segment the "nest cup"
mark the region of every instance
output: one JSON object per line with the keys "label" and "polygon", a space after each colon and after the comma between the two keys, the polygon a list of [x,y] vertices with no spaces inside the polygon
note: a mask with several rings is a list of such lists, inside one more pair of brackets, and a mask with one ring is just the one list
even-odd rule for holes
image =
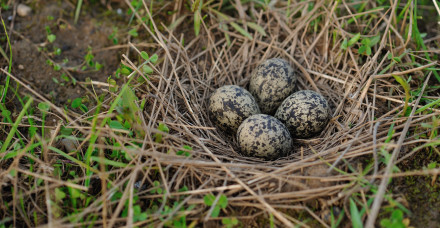
{"label": "nest cup", "polygon": [[[195,190],[199,187],[216,189],[220,186],[234,185],[236,187],[222,191],[232,203],[236,199],[244,203],[235,207],[253,208],[246,211],[252,214],[256,211],[267,211],[269,205],[285,205],[292,208],[296,205],[301,208],[302,203],[318,198],[329,199],[346,186],[344,181],[338,181],[338,177],[329,166],[320,173],[306,171],[325,164],[333,164],[339,168],[344,168],[340,161],[344,158],[354,158],[365,155],[370,148],[353,141],[355,134],[369,130],[363,124],[368,121],[365,113],[372,110],[353,101],[360,96],[361,82],[340,70],[340,63],[347,67],[346,72],[355,68],[345,64],[341,59],[327,58],[319,51],[323,48],[317,45],[311,49],[311,54],[306,56],[301,50],[307,50],[308,46],[301,42],[293,43],[292,32],[278,26],[276,30],[269,26],[268,33],[284,42],[271,42],[266,38],[256,35],[257,43],[247,39],[237,38],[229,45],[221,32],[213,31],[198,37],[183,48],[175,39],[167,39],[168,56],[162,63],[161,75],[151,76],[150,80],[157,87],[156,96],[151,99],[146,113],[151,122],[162,121],[169,124],[170,132],[165,142],[167,146],[156,150],[169,153],[170,149],[176,150],[183,145],[192,146],[191,157],[182,162],[180,156],[168,155],[163,162],[174,171],[170,178],[170,188],[177,188],[181,185],[188,184]],[[282,58],[291,64],[297,76],[295,91],[304,90],[313,90],[323,95],[328,101],[333,118],[320,134],[308,139],[295,139],[289,155],[270,161],[244,156],[240,153],[234,132],[219,130],[212,121],[208,110],[209,96],[218,88],[225,85],[237,85],[249,90],[249,81],[253,71],[260,63],[269,58]],[[337,200],[318,204],[324,207],[337,204]],[[255,194],[262,195],[267,202],[263,203]],[[352,152],[341,155],[346,150]],[[203,194],[194,193],[200,198]],[[345,83],[349,78],[352,83]],[[210,35],[210,39],[202,38]]]}

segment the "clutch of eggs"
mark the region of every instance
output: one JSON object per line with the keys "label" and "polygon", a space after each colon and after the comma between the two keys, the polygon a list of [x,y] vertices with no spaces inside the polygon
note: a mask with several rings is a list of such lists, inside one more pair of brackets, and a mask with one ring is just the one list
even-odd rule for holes
{"label": "clutch of eggs", "polygon": [[210,97],[208,108],[213,121],[218,128],[224,131],[236,133],[236,139],[243,155],[268,159],[274,159],[288,155],[293,143],[293,138],[309,138],[318,134],[325,128],[331,116],[328,103],[324,97],[318,93],[309,90],[299,91],[293,94],[297,78],[292,68],[286,60],[274,58],[262,62],[253,72],[250,80],[249,91],[236,85],[229,85],[218,88]]}

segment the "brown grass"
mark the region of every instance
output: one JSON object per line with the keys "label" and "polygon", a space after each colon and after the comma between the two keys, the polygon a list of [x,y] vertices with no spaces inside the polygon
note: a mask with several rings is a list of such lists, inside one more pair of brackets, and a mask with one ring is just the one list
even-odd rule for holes
{"label": "brown grass", "polygon": [[[392,62],[387,57],[390,52],[394,57],[406,51],[413,44],[403,41],[404,33],[389,17],[397,7],[396,5],[387,10],[375,10],[380,17],[373,19],[370,24],[355,23],[347,26],[345,22],[356,15],[349,13],[350,5],[330,3],[322,0],[315,3],[313,10],[307,11],[307,2],[294,3],[290,7],[293,16],[285,18],[286,5],[265,11],[250,9],[256,15],[254,21],[264,28],[266,36],[247,28],[254,38],[251,40],[234,31],[223,31],[211,11],[203,24],[201,34],[196,37],[179,33],[179,27],[173,31],[160,31],[155,23],[152,31],[145,23],[144,27],[160,46],[157,52],[161,62],[152,68],[156,71],[145,84],[134,85],[137,96],[148,100],[146,109],[138,113],[142,122],[138,128],[145,132],[145,137],[135,139],[111,130],[108,126],[98,129],[101,137],[115,138],[133,159],[128,168],[114,168],[106,173],[101,165],[93,176],[101,182],[101,191],[87,208],[75,216],[82,219],[94,213],[100,217],[95,225],[108,227],[125,225],[129,227],[151,225],[155,227],[163,226],[177,214],[185,213],[189,223],[199,226],[214,226],[220,224],[220,220],[209,216],[212,209],[203,203],[203,197],[211,192],[218,198],[222,193],[228,197],[229,206],[221,212],[221,217],[235,216],[246,226],[262,227],[261,223],[268,223],[270,213],[275,217],[275,224],[281,227],[298,225],[308,227],[297,218],[300,213],[307,214],[322,226],[329,227],[329,222],[323,218],[327,209],[333,206],[349,211],[348,200],[355,192],[365,197],[372,185],[380,185],[371,210],[366,213],[366,226],[374,227],[390,177],[410,175],[437,175],[440,170],[416,171],[409,173],[392,173],[393,166],[420,150],[419,146],[429,142],[406,134],[439,113],[439,109],[428,115],[414,114],[419,105],[420,96],[410,104],[412,111],[408,117],[402,117],[404,94],[399,84],[394,82],[391,75],[409,75],[422,78],[424,69],[437,63],[431,63],[417,68],[406,63],[411,61],[407,54],[401,64],[396,64],[384,73],[379,73]],[[252,70],[263,60],[279,56],[289,61],[296,69],[298,77],[298,90],[309,89],[316,90],[327,98],[332,108],[333,119],[318,137],[306,140],[296,140],[290,156],[273,161],[267,161],[242,156],[236,146],[235,137],[215,129],[207,112],[207,100],[213,90],[223,85],[232,84],[247,87]],[[17,171],[43,179],[45,184],[39,189],[31,189],[18,183],[18,179],[7,175],[5,170],[0,175],[1,179],[19,187],[25,199],[32,199],[27,203],[48,216],[48,227],[69,223],[68,217],[57,216],[44,201],[51,198],[55,187],[68,185],[84,191],[83,185],[59,180],[50,175],[50,167],[58,155],[48,149],[41,152],[47,155],[44,160],[36,159],[38,168],[33,175],[22,166]],[[136,194],[146,205],[154,199],[174,200],[179,196],[183,197],[178,207],[168,215],[153,214],[143,223],[133,224],[133,209],[128,210],[128,218],[121,218],[120,214],[127,199],[131,201]],[[373,55],[367,56],[358,54],[356,48],[340,49],[344,38],[350,39],[353,34],[365,30],[371,35],[381,34],[381,42],[373,48]],[[90,123],[82,117],[64,113],[61,108],[54,108],[58,115],[69,116],[71,126],[75,126],[87,136],[91,137]],[[156,143],[152,137],[161,121],[171,129],[162,143]],[[124,55],[123,63],[135,70],[131,77],[138,77],[142,65]],[[379,147],[392,154],[389,164],[379,163]],[[188,158],[174,154],[187,144],[194,149]],[[102,157],[111,148],[99,138],[96,145]],[[155,179],[166,192],[162,194],[150,194]],[[109,199],[117,190],[123,192],[122,199],[114,203]],[[53,139],[61,128],[57,125],[45,147],[56,144]],[[386,142],[388,131],[393,123],[395,132],[390,141]],[[337,17],[336,9],[346,11],[347,16]],[[140,183],[147,188],[136,191],[135,183]],[[84,153],[88,145],[83,143],[77,148]],[[320,16],[316,31],[311,22]],[[136,143],[143,145],[139,150],[128,147]],[[388,93],[391,87],[398,95],[391,98]],[[196,205],[192,210],[178,210],[189,205]],[[131,51],[138,52],[137,44],[130,44]],[[366,170],[366,165],[373,157],[374,165]],[[225,33],[231,37],[231,45],[226,44]],[[248,20],[242,8],[237,5],[239,13]],[[177,191],[185,185],[189,190],[183,193]],[[13,220],[21,220],[18,209]],[[112,114],[103,112],[99,120]],[[81,183],[86,177],[76,178],[76,183]],[[114,174],[117,178],[110,180],[109,174]],[[7,203],[16,208],[16,201]],[[105,187],[111,181],[113,188]],[[177,8],[182,1],[175,2]],[[429,76],[423,82],[428,84]]]}

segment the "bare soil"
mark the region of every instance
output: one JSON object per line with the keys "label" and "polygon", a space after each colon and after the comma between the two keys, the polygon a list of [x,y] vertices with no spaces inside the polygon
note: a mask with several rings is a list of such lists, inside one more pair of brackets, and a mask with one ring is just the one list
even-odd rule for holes
{"label": "bare soil", "polygon": [[[13,74],[28,84],[38,92],[44,95],[58,105],[68,105],[68,101],[84,95],[86,91],[79,85],[89,79],[96,81],[105,82],[109,76],[113,74],[117,68],[121,54],[117,49],[109,50],[99,50],[112,45],[112,41],[108,38],[116,24],[110,21],[108,16],[102,16],[103,7],[95,7],[99,10],[92,10],[85,8],[77,25],[75,25],[72,17],[75,7],[66,1],[58,2],[44,1],[33,7],[33,13],[25,18],[16,16],[14,28],[15,33],[11,34],[13,55]],[[80,68],[86,64],[84,59],[89,47],[98,51],[93,52],[94,60],[103,66],[100,70]],[[62,85],[63,81],[61,74],[73,76],[77,81],[76,85],[71,81]],[[47,42],[46,25],[56,37],[56,40],[52,43]],[[61,66],[62,70],[55,70],[53,66],[48,64],[49,59]],[[61,55],[50,54],[56,47],[61,49]]]}

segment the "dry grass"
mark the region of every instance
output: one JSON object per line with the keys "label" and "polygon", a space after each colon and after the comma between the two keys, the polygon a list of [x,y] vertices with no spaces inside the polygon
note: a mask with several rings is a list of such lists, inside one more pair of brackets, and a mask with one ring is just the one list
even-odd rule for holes
{"label": "dry grass", "polygon": [[[34,157],[36,170],[31,172],[19,162],[21,157],[32,157],[21,153],[8,165],[2,162],[1,167],[9,167],[0,173],[1,183],[13,186],[13,195],[21,194],[28,210],[47,216],[47,226],[59,226],[72,221],[49,202],[57,186],[67,186],[84,191],[87,170],[91,170],[93,179],[98,181],[90,186],[99,192],[93,202],[75,216],[79,220],[93,214],[99,217],[93,225],[109,227],[125,225],[129,227],[151,225],[157,228],[184,214],[189,224],[200,226],[215,226],[221,224],[219,218],[210,218],[212,209],[204,204],[203,197],[211,192],[218,200],[221,194],[227,196],[229,206],[221,211],[220,218],[235,216],[246,226],[260,227],[263,222],[268,224],[273,214],[276,227],[307,226],[298,215],[310,217],[323,227],[330,227],[329,221],[324,218],[330,207],[338,207],[350,212],[348,200],[358,192],[362,204],[368,208],[365,197],[371,195],[370,189],[379,186],[373,205],[365,216],[365,224],[370,227],[374,226],[391,177],[410,175],[437,175],[440,170],[416,171],[409,173],[393,173],[393,166],[419,151],[432,140],[417,139],[416,135],[427,132],[416,132],[421,123],[429,122],[440,111],[434,109],[432,114],[414,113],[423,105],[419,103],[421,96],[415,98],[409,106],[412,110],[410,115],[403,115],[404,93],[400,85],[392,79],[392,75],[410,75],[424,80],[410,86],[425,87],[430,79],[423,77],[426,68],[434,66],[436,62],[412,66],[410,55],[405,55],[400,63],[395,64],[388,54],[396,56],[409,51],[412,42],[405,42],[406,31],[399,28],[389,15],[395,15],[396,5],[386,9],[367,10],[362,14],[373,13],[379,16],[371,19],[369,24],[357,19],[347,26],[347,21],[356,17],[349,10],[353,5],[316,0],[312,10],[307,10],[308,2],[293,3],[289,8],[292,16],[285,18],[286,5],[263,11],[255,8],[246,9],[254,14],[256,22],[266,31],[266,36],[247,28],[254,39],[248,39],[238,32],[221,30],[213,12],[202,25],[201,34],[196,37],[180,34],[179,29],[160,31],[154,23],[152,27],[142,24],[160,46],[157,52],[160,64],[150,65],[155,71],[144,84],[132,83],[136,96],[147,100],[146,108],[138,112],[141,122],[136,128],[142,133],[134,137],[111,129],[107,125],[91,129],[92,123],[85,118],[71,113],[66,114],[59,108],[53,107],[57,115],[70,119],[69,126],[74,126],[87,140],[97,135],[96,144],[92,145],[102,158],[114,148],[106,142],[108,138],[113,138],[132,159],[126,168],[105,168],[103,163],[91,169],[87,164],[77,164],[77,172],[83,174],[73,180],[59,179],[51,175],[51,165],[61,156],[48,148],[55,146],[60,124],[53,130],[49,141],[44,141],[40,159]],[[216,130],[207,113],[207,99],[213,90],[223,85],[232,84],[246,87],[252,71],[262,60],[278,56],[287,60],[295,67],[299,78],[297,89],[313,89],[324,95],[332,107],[333,118],[321,135],[312,139],[296,141],[290,156],[274,161],[266,161],[242,156],[236,147],[235,138],[227,133]],[[379,43],[373,47],[373,54],[369,56],[359,54],[355,48],[341,49],[341,44],[346,37],[349,41],[356,32],[368,31],[369,36],[382,35]],[[179,202],[168,214],[152,213],[146,220],[133,224],[134,210],[131,203],[136,195],[146,208],[156,201],[160,211],[174,202]],[[29,175],[43,180],[45,184],[33,190],[17,177],[8,174],[13,168],[23,176]],[[18,200],[0,203],[14,208],[13,220],[31,226],[32,222],[24,219]],[[134,70],[130,78],[140,77],[142,64],[124,56],[123,63]],[[175,155],[185,144],[193,147],[190,157]],[[77,149],[84,157],[91,141],[83,140]],[[114,117],[114,114],[103,111],[96,120],[99,125],[107,117]],[[169,129],[168,135],[158,130],[158,123],[165,123]],[[164,134],[163,142],[154,142],[154,133]],[[126,219],[120,216],[128,199],[129,203]],[[117,191],[123,193],[119,201],[110,200]],[[389,160],[384,164],[382,150],[390,154]],[[163,188],[164,194],[149,193],[158,187]],[[103,109],[107,110],[112,104],[109,99],[104,102]],[[131,51],[140,53],[136,44],[131,44]],[[237,11],[248,20],[243,9],[238,6]],[[390,87],[396,92],[394,98],[389,95]],[[228,34],[232,42],[228,45],[224,34]],[[185,192],[178,192],[184,185],[189,189]],[[388,134],[392,125],[395,134]],[[154,186],[154,181],[160,181],[160,186]],[[415,132],[408,137],[408,131]],[[176,1],[176,7],[182,2]],[[188,210],[189,205],[196,206]]]}

